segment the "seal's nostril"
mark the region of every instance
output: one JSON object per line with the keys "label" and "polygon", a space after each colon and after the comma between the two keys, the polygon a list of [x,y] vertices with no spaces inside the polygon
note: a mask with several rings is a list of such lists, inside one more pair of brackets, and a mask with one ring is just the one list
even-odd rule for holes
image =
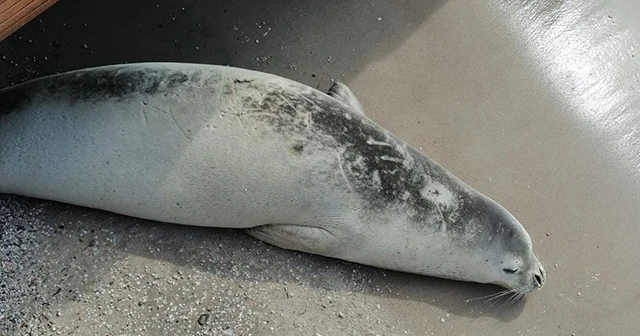
{"label": "seal's nostril", "polygon": [[541,279],[540,275],[536,274],[534,276],[535,281],[537,285],[537,286],[541,286],[542,284],[542,277]]}

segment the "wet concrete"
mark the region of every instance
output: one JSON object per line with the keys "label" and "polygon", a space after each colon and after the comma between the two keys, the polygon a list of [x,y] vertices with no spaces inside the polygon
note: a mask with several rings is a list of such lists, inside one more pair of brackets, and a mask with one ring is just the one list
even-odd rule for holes
{"label": "wet concrete", "polygon": [[104,64],[144,61],[176,61],[226,64],[275,73],[326,90],[334,78],[345,82],[356,92],[370,117],[438,161],[462,179],[505,205],[527,227],[549,278],[544,289],[517,305],[471,300],[497,291],[495,287],[402,274],[270,247],[236,231],[184,227],[138,220],[68,205],[8,196],[0,196],[2,279],[0,286],[0,332],[20,334],[184,334],[219,335],[346,334],[414,335],[471,334],[633,335],[640,325],[636,317],[640,292],[638,250],[640,243],[640,73],[639,69],[640,5],[630,2],[529,1],[490,6],[464,1],[348,1],[322,4],[224,1],[214,2],[141,1],[124,12],[117,2],[63,1],[0,44],[0,87],[51,73]]}

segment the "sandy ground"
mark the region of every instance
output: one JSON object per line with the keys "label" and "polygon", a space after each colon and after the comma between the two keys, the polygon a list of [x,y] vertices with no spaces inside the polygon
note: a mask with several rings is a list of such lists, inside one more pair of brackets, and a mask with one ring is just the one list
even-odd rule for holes
{"label": "sandy ground", "polygon": [[226,64],[275,73],[326,90],[335,79],[352,86],[370,117],[433,158],[465,181],[505,205],[525,225],[548,272],[547,286],[524,302],[509,305],[473,299],[498,291],[497,287],[397,273],[272,247],[235,230],[193,228],[139,220],[79,207],[7,195],[0,195],[0,335],[604,335],[635,335],[640,325],[638,310],[640,298],[640,172],[640,30],[637,4],[569,1],[531,1],[487,6],[465,1],[334,1],[285,3],[273,1],[136,1],[68,1],[63,1],[0,44],[0,87],[48,74],[96,65],[144,61],[175,61]]}

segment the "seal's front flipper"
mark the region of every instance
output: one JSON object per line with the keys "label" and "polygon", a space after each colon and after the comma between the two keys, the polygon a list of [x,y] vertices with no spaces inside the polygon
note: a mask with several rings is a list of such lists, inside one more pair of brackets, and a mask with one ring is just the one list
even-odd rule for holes
{"label": "seal's front flipper", "polygon": [[362,105],[348,86],[340,82],[335,82],[329,90],[327,94],[332,97],[354,108],[357,113],[364,115],[364,109]]}
{"label": "seal's front flipper", "polygon": [[331,232],[323,228],[299,225],[279,224],[270,224],[244,230],[250,235],[264,242],[286,249],[295,250],[327,256],[335,256],[335,253],[340,245],[338,238]]}

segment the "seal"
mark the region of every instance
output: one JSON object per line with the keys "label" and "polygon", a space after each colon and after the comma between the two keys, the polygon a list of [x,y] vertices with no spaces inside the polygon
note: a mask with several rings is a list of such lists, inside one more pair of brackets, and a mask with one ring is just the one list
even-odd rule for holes
{"label": "seal", "polygon": [[271,74],[244,69],[214,65],[179,63],[140,63],[90,68],[39,78],[0,91],[0,192],[57,201],[151,220],[186,225],[245,229],[251,236],[278,247],[322,255],[386,269],[471,282],[492,283],[506,287],[509,293],[523,296],[544,286],[545,272],[533,250],[531,238],[517,219],[498,203],[469,186],[434,161],[365,116],[362,105],[346,85],[337,82],[327,94],[300,83]]}

